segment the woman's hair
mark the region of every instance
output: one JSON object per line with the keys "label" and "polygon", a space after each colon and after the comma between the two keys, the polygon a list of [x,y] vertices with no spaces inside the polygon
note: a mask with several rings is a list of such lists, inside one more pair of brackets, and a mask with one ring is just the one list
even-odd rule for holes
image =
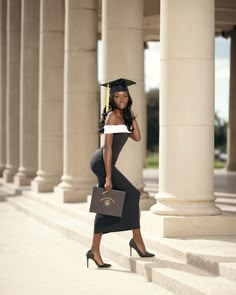
{"label": "woman's hair", "polygon": [[[99,133],[103,133],[104,131],[104,127],[107,115],[108,115],[108,113],[117,108],[117,107],[114,100],[114,96],[115,92],[111,92],[110,94],[109,101],[109,109],[107,113],[105,107],[101,116],[101,120],[99,122],[98,127],[98,131]],[[131,110],[132,103],[132,99],[129,93],[129,91],[127,91],[128,95],[128,102],[126,108],[125,108],[123,113],[123,117],[125,121],[125,125],[126,125],[129,131],[132,131],[132,118],[130,108]]]}

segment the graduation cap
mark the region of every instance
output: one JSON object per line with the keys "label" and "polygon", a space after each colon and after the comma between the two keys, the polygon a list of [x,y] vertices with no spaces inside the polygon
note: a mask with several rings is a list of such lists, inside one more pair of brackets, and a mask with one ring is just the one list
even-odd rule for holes
{"label": "graduation cap", "polygon": [[101,84],[101,86],[107,87],[106,104],[106,112],[108,112],[109,104],[109,98],[110,92],[128,91],[128,86],[135,84],[137,83],[134,81],[122,78],[121,78],[105,83]]}

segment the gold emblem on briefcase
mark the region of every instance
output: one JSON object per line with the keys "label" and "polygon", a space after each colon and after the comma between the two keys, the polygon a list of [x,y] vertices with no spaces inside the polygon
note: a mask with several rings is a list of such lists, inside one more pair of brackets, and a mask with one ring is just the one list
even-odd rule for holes
{"label": "gold emblem on briefcase", "polygon": [[106,208],[107,207],[108,207],[115,203],[115,201],[111,198],[106,198],[108,197],[104,198],[100,200]]}

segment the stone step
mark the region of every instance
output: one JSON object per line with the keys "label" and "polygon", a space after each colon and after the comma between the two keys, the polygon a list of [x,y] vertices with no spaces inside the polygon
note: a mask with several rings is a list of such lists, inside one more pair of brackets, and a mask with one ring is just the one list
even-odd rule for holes
{"label": "stone step", "polygon": [[[220,276],[226,279],[231,281],[236,282],[236,259],[235,250],[232,256],[228,254],[224,256],[224,252],[220,257],[218,253],[214,253],[212,244],[217,244],[218,249],[224,249],[227,243],[227,253],[230,253],[230,247],[234,248],[235,243],[236,245],[236,237],[227,237],[228,241],[226,242],[225,237],[214,237],[214,236],[210,238],[204,237],[203,238],[199,237],[194,239],[190,238],[177,239],[169,238],[157,238],[154,234],[145,232],[143,234],[145,241],[151,249],[153,249],[157,252],[175,259],[180,262],[191,265],[207,272],[214,276]],[[121,232],[120,235],[128,237],[128,232]],[[213,238],[213,243],[209,243],[207,242]],[[195,239],[197,242],[195,246]],[[199,249],[196,248],[199,246]]]}
{"label": "stone step", "polygon": [[[227,193],[216,192],[215,195],[217,196],[216,203],[221,208],[224,213],[229,214],[235,214],[235,209],[232,207],[236,206],[236,195]],[[0,182],[1,190],[5,192],[10,195],[19,195],[23,193],[24,192],[32,192],[30,186],[23,187],[17,188],[14,183],[4,183],[4,185],[3,186],[2,179],[0,179]],[[144,191],[149,193],[150,197],[154,197],[155,199],[155,196],[158,192],[158,187],[159,189],[158,183],[157,183],[150,181],[145,181],[145,186]],[[227,205],[225,206],[220,206],[222,205]]]}
{"label": "stone step", "polygon": [[[218,205],[221,209],[224,214],[229,215],[236,214],[236,195],[234,194],[219,193],[215,193],[215,194],[217,197],[215,201],[216,205]],[[148,193],[150,197],[155,197],[158,192],[158,185],[153,183],[146,183],[147,186],[145,186],[144,191]]]}
{"label": "stone step", "polygon": [[75,239],[88,246],[90,245],[91,239],[86,235],[91,234],[92,236],[92,231],[91,226],[81,221],[77,218],[67,216],[50,207],[51,206],[46,206],[42,203],[37,202],[24,196],[14,196],[12,197],[7,197],[7,201],[17,209],[30,216],[35,218],[41,222],[53,228],[69,238]]}
{"label": "stone step", "polygon": [[31,187],[30,186],[26,186],[18,187],[13,183],[4,183],[2,178],[0,178],[0,185],[1,191],[8,195],[18,195],[22,194],[23,191],[30,191],[31,189]]}
{"label": "stone step", "polygon": [[78,218],[84,222],[89,223],[87,222],[92,222],[94,218],[94,214],[90,213],[89,212],[89,205],[87,202],[81,203],[64,203],[53,193],[35,193],[31,191],[23,191],[22,195],[37,202],[55,210],[67,216],[72,217]]}
{"label": "stone step", "polygon": [[[199,268],[207,271],[215,275],[221,275],[230,280],[236,278],[236,264],[234,269],[231,264],[227,272],[226,270],[228,266],[224,266],[225,271],[221,274],[219,271],[220,267],[220,262],[214,256],[196,253],[189,248],[188,251],[184,246],[177,249],[176,246],[173,246],[173,239],[153,238],[156,236],[151,233],[143,232],[144,239],[151,249],[157,250],[158,252],[171,257],[179,261],[190,264]],[[37,194],[30,191],[24,191],[23,194],[26,198],[33,200],[69,217],[73,217],[86,223],[92,225],[94,221],[94,214],[89,212],[89,202],[85,203],[75,203],[71,204],[67,203],[65,204],[60,202],[55,194],[51,193]],[[127,231],[116,233],[122,237],[127,238],[131,235]],[[87,200],[90,200],[89,196]],[[142,217],[141,222],[142,224]]]}
{"label": "stone step", "polygon": [[158,191],[159,187],[159,184],[157,183],[152,182],[148,182],[144,181],[144,189],[148,188],[149,189],[156,191]]}
{"label": "stone step", "polygon": [[[115,261],[122,266],[135,272],[163,288],[175,294],[198,295],[209,294],[213,295],[224,294],[236,294],[236,284],[225,279],[225,278],[212,274],[169,256],[159,253],[155,258],[147,259],[140,258],[135,255],[135,257],[129,257],[129,253],[128,242],[124,235],[113,233],[113,235],[104,235],[101,251],[105,253],[108,258]],[[64,213],[60,212],[49,206],[39,202],[35,199],[31,199],[24,196],[19,197],[7,197],[8,202],[25,213],[36,218],[42,222],[50,226],[68,237],[78,241],[89,247],[91,243],[92,231],[92,223],[80,220],[76,215],[72,216],[68,216]],[[147,240],[147,246],[152,248]]]}
{"label": "stone step", "polygon": [[236,194],[223,192],[217,192],[213,193],[218,197],[216,198],[226,198],[235,199],[236,198]]}
{"label": "stone step", "polygon": [[224,216],[225,215],[232,216],[232,215],[236,215],[236,206],[228,205],[220,204],[216,204],[221,210]]}
{"label": "stone step", "polygon": [[217,203],[215,204],[222,204],[227,205],[236,206],[236,198],[228,198],[224,197],[226,198],[217,198],[215,202]]}
{"label": "stone step", "polygon": [[159,189],[159,185],[154,183],[149,182],[151,183],[149,183],[145,182],[145,185],[144,190],[157,193]]}
{"label": "stone step", "polygon": [[11,188],[1,184],[0,189],[1,187],[1,191],[3,195],[16,195],[16,190],[15,189],[11,189]]}
{"label": "stone step", "polygon": [[[236,195],[234,194],[224,194],[216,193],[216,195],[217,197],[215,202],[221,204],[225,204],[229,205],[236,206]],[[153,184],[151,185],[145,186],[144,191],[148,192],[150,195],[155,197],[155,196],[158,192],[158,186]]]}
{"label": "stone step", "polygon": [[236,215],[236,194],[220,192],[215,192],[216,197],[217,197],[215,202],[217,206],[221,208],[222,212],[226,215]]}

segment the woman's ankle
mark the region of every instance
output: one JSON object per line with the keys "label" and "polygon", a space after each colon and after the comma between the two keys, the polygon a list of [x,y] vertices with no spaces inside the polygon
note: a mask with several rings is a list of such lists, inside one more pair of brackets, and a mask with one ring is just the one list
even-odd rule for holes
{"label": "woman's ankle", "polygon": [[100,252],[99,249],[92,247],[91,246],[91,251],[94,253],[99,253]]}

